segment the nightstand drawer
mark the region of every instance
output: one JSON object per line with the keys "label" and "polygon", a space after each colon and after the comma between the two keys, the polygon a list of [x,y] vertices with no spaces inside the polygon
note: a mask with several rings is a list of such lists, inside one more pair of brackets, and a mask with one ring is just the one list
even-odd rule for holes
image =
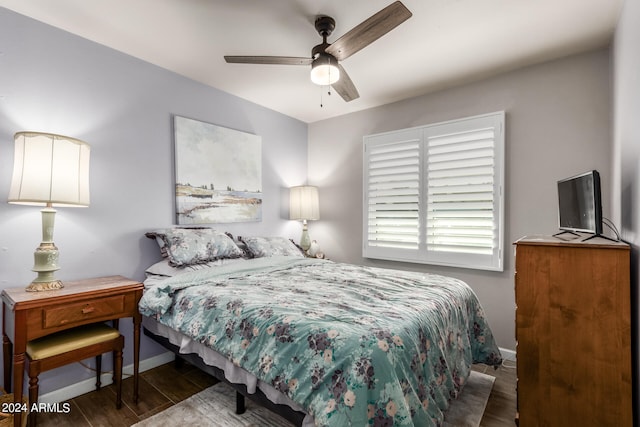
{"label": "nightstand drawer", "polygon": [[67,304],[62,306],[47,308],[43,309],[43,328],[48,328],[57,327],[70,324],[77,322],[84,322],[94,318],[98,319],[123,313],[125,309],[125,295],[117,295],[112,297],[90,300],[78,303]]}

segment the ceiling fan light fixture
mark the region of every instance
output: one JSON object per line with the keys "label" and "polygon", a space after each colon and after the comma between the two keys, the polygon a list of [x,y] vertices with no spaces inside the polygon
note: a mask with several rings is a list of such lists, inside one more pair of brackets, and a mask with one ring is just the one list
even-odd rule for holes
{"label": "ceiling fan light fixture", "polygon": [[337,60],[331,55],[324,53],[320,53],[317,58],[313,62],[310,76],[312,82],[318,85],[323,86],[331,85],[338,81],[340,77],[340,71],[337,65]]}

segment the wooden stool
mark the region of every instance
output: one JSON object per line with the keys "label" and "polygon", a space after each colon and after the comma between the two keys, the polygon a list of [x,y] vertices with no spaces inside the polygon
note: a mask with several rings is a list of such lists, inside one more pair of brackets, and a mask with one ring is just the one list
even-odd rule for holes
{"label": "wooden stool", "polygon": [[[116,408],[121,409],[122,363],[122,350],[124,346],[124,338],[118,330],[101,323],[96,323],[63,331],[28,342],[26,347],[29,381],[29,407],[38,402],[38,374],[74,362],[78,362],[91,357],[96,357],[96,364],[97,376],[96,389],[100,390],[101,362],[102,353],[113,351],[113,382],[116,386]],[[31,412],[30,417],[30,426],[36,426],[36,412]]]}

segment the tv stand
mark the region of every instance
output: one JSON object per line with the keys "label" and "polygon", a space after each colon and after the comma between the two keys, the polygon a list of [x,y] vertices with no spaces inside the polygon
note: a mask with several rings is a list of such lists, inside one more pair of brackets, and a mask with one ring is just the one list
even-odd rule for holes
{"label": "tv stand", "polygon": [[565,234],[570,234],[579,237],[581,237],[581,235],[572,231],[564,230],[560,232],[552,235],[552,237],[556,237]]}
{"label": "tv stand", "polygon": [[[619,240],[611,238],[602,234],[595,233],[579,241],[583,242],[587,241],[591,239],[599,237],[613,242],[618,242]],[[576,236],[578,238],[582,237],[582,235],[572,231],[566,230],[564,230],[560,232],[552,235],[552,237],[557,237],[564,234],[570,234]],[[565,238],[560,240],[565,240],[566,242]],[[578,239],[573,239],[576,240]]]}
{"label": "tv stand", "polygon": [[594,234],[590,236],[580,241],[583,241],[581,242],[587,241],[591,239],[599,237],[613,242],[618,242],[618,240],[611,238],[601,234]]}

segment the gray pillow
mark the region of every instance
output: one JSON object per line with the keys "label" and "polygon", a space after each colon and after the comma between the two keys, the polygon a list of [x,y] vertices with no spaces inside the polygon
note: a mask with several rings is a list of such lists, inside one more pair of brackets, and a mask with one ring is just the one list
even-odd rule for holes
{"label": "gray pillow", "polygon": [[166,252],[170,265],[174,267],[180,267],[197,264],[201,264],[220,259],[240,258],[243,254],[242,250],[225,234],[209,228],[170,228],[172,229],[159,230],[146,233],[147,237],[156,239],[162,249]]}
{"label": "gray pillow", "polygon": [[292,241],[283,237],[239,237],[239,239],[245,243],[248,250],[254,258],[277,256],[285,256],[304,257],[303,253],[299,247],[295,245]]}

